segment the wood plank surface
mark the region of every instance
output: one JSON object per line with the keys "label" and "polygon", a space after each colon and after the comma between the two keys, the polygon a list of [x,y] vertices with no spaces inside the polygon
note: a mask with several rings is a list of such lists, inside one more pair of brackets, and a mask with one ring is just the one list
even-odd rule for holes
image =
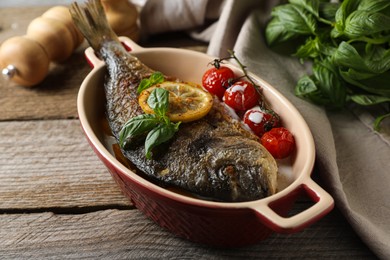
{"label": "wood plank surface", "polygon": [[[291,235],[274,234],[270,237],[257,245],[233,249],[219,249],[193,243],[176,237],[147,219],[138,210],[106,210],[77,215],[45,213],[0,215],[1,228],[0,233],[0,255],[7,259],[133,259],[252,259],[275,259],[279,258],[318,259],[375,259],[369,251],[362,252],[359,246],[365,247],[349,227],[339,222],[336,215],[326,217],[315,225],[306,229],[302,232]],[[323,233],[325,227],[329,232]]]}
{"label": "wood plank surface", "polygon": [[[87,143],[77,120],[37,120],[39,121],[0,122],[0,146],[2,150],[0,154],[0,213],[0,255],[15,259],[40,258],[50,258],[56,256],[72,257],[81,256],[88,258],[115,256],[119,259],[128,258],[137,258],[140,254],[147,258],[163,255],[173,257],[179,252],[189,258],[198,259],[199,255],[212,259],[218,256],[232,257],[288,257],[295,251],[295,256],[315,257],[356,256],[368,258],[373,256],[348,225],[338,211],[334,211],[312,226],[300,233],[292,235],[275,235],[257,246],[227,251],[211,249],[176,238],[147,219],[137,210],[130,207],[130,203],[123,196],[100,161],[96,157]],[[306,204],[297,204],[298,210],[302,209]],[[292,250],[298,245],[302,247],[301,251]],[[109,209],[127,208],[130,210],[104,210]]]}
{"label": "wood plank surface", "polygon": [[131,204],[124,197],[109,173],[102,163],[93,152],[84,135],[78,120],[37,120],[39,121],[0,122],[1,133],[0,138],[0,211],[5,209],[12,210],[24,210],[41,208],[68,208],[106,206],[110,205],[127,206]]}
{"label": "wood plank surface", "polygon": [[14,7],[0,8],[0,42],[1,42],[10,37],[18,35],[25,35],[28,24],[35,18],[43,14],[51,6],[38,6],[33,8],[27,7]]}

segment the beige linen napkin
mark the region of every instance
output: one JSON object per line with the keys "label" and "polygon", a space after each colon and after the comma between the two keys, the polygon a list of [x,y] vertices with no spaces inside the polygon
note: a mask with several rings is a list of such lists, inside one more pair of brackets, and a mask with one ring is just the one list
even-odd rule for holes
{"label": "beige linen napkin", "polygon": [[[355,109],[338,111],[329,111],[298,98],[292,93],[298,78],[308,71],[296,59],[280,55],[270,50],[264,42],[263,31],[271,9],[279,1],[229,0],[219,3],[221,8],[210,10],[212,0],[188,1],[161,1],[149,0],[146,4],[142,14],[142,20],[148,32],[162,32],[170,30],[190,30],[202,25],[208,19],[206,13],[218,13],[216,22],[212,28],[202,35],[202,39],[210,41],[208,53],[215,56],[225,57],[228,49],[233,49],[242,62],[253,72],[267,81],[288,98],[297,108],[306,120],[313,134],[316,146],[316,171],[320,176],[327,189],[335,199],[336,205],[343,213],[352,226],[359,235],[378,257],[390,260],[390,144],[385,136],[372,130],[372,125],[361,118],[366,118]],[[149,9],[157,10],[162,9],[167,11],[159,14],[153,13],[158,17],[153,23],[154,18],[149,18]],[[168,10],[181,10],[172,16]],[[170,24],[163,28],[160,24]],[[194,2],[200,3],[198,7]]]}

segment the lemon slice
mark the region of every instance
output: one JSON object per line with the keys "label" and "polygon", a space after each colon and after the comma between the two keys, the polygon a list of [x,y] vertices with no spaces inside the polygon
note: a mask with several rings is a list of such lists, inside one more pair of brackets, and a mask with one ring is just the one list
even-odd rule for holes
{"label": "lemon slice", "polygon": [[213,103],[213,99],[211,94],[205,91],[199,86],[195,84],[169,81],[164,82],[150,87],[141,92],[138,100],[141,107],[145,113],[150,114],[154,113],[153,109],[148,106],[147,101],[149,96],[155,88],[162,88],[169,91],[169,106],[167,115],[172,122],[188,122],[200,119],[206,115],[210,110]]}

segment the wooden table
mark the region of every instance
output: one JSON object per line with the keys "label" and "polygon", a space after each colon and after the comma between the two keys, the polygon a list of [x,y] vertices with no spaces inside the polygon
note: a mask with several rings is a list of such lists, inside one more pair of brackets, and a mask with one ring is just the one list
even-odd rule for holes
{"label": "wooden table", "polygon": [[[84,44],[67,62],[52,67],[48,76],[43,83],[34,88],[29,89],[0,82],[0,259],[87,258],[91,259],[110,258],[114,259],[165,258],[183,259],[256,258],[376,258],[354,232],[337,208],[318,222],[300,233],[289,235],[274,234],[268,239],[258,245],[235,249],[218,249],[192,243],[176,237],[160,227],[140,213],[122,194],[103,165],[94,154],[82,132],[78,119],[76,105],[76,98],[79,86],[90,70],[83,56]],[[23,35],[29,22],[44,12],[48,7],[32,7],[30,8],[6,8],[0,10],[0,42],[14,35]],[[175,34],[168,40],[163,36],[151,38],[144,46],[168,46],[197,48],[203,52],[206,48],[205,44],[192,41],[179,34]],[[296,206],[298,210],[305,207],[308,203],[302,202]]]}

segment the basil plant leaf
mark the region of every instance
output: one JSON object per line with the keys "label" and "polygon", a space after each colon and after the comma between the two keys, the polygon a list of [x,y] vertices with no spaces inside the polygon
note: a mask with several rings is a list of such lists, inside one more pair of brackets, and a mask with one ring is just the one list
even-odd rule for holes
{"label": "basil plant leaf", "polygon": [[331,100],[334,107],[340,107],[344,105],[346,98],[346,88],[344,83],[341,78],[335,65],[328,59],[320,61],[314,63],[313,69],[314,77],[317,79],[319,88],[323,94],[327,96]]}
{"label": "basil plant leaf", "polygon": [[[276,47],[275,51],[285,52],[285,48],[294,47],[293,55],[302,61],[307,60],[311,61],[313,65],[311,69],[313,74],[300,78],[295,88],[295,94],[316,104],[331,108],[338,108],[343,106],[347,101],[366,106],[371,105],[388,104],[390,100],[390,4],[390,0],[341,0],[337,1],[321,0],[288,0],[289,4],[280,4],[273,9],[271,14],[272,18],[267,24],[265,35],[269,46]],[[384,117],[390,116],[390,114],[379,117],[374,124],[377,126]],[[287,43],[288,45],[274,46],[281,43]]]}
{"label": "basil plant leaf", "polygon": [[390,70],[390,49],[386,49],[381,46],[375,45],[367,45],[366,51],[367,55],[366,54],[364,58],[367,65],[373,73],[384,73]]}
{"label": "basil plant leaf", "polygon": [[385,31],[390,30],[390,17],[385,15],[381,13],[374,12],[370,12],[363,10],[359,10],[354,12],[349,16],[345,22],[344,34],[352,39],[358,38],[363,36],[367,36],[371,35]]}
{"label": "basil plant leaf", "polygon": [[149,114],[142,114],[140,115],[132,118],[128,121],[124,125],[119,133],[119,143],[122,148],[126,145],[127,140],[130,140],[135,137],[146,133],[153,129],[158,123],[159,122],[155,115]]}
{"label": "basil plant leaf", "polygon": [[337,65],[355,69],[356,70],[368,72],[370,70],[367,66],[364,61],[355,47],[350,44],[346,42],[341,42],[333,57],[334,61]]}
{"label": "basil plant leaf", "polygon": [[375,46],[369,45],[370,47],[366,48],[362,54],[362,56],[359,52],[354,46],[346,42],[342,42],[334,54],[334,60],[337,65],[345,67],[359,72],[363,74],[365,73],[376,74],[384,73],[390,69],[390,49],[385,49],[379,46]]}
{"label": "basil plant leaf", "polygon": [[168,109],[169,103],[169,91],[166,90],[162,88],[155,88],[151,93],[147,101],[148,105],[153,109],[157,116],[161,117],[165,117],[165,115]]}
{"label": "basil plant leaf", "polygon": [[145,142],[145,155],[147,159],[151,159],[151,152],[153,148],[161,144],[166,142],[171,139],[178,130],[178,125],[180,124],[159,124],[159,125],[150,131],[147,136]]}
{"label": "basil plant leaf", "polygon": [[294,55],[302,59],[310,58],[313,59],[320,58],[326,56],[331,56],[336,50],[337,49],[325,41],[320,39],[320,37],[315,37],[314,39],[310,37],[306,39],[306,42],[299,47]]}
{"label": "basil plant leaf", "polygon": [[265,34],[268,46],[273,46],[286,41],[297,38],[297,34],[293,32],[288,31],[285,27],[285,24],[277,17],[273,17],[266,27]]}
{"label": "basil plant leaf", "polygon": [[381,95],[386,97],[390,97],[390,84],[389,86],[390,78],[390,71],[380,74],[373,74],[363,73],[350,69],[346,71],[340,71],[341,75],[345,81],[366,91],[372,94]]}
{"label": "basil plant leaf", "polygon": [[371,12],[379,12],[387,8],[388,7],[390,7],[390,1],[388,0],[362,0],[358,7],[358,10],[365,10]]}
{"label": "basil plant leaf", "polygon": [[346,19],[347,19],[349,15],[355,11],[358,7],[362,0],[344,0],[336,13],[336,17],[335,18],[336,22],[336,26],[340,26],[340,28],[344,29]]}
{"label": "basil plant leaf", "polygon": [[388,117],[390,117],[390,113],[386,114],[385,114],[377,117],[374,122],[374,129],[377,131],[381,130],[380,129],[380,125],[383,120]]}
{"label": "basil plant leaf", "polygon": [[337,10],[339,9],[340,5],[339,3],[329,2],[321,2],[320,4],[319,15],[325,19],[330,21],[335,22],[335,18]]}
{"label": "basil plant leaf", "polygon": [[368,106],[370,105],[374,105],[387,102],[390,102],[390,97],[387,97],[375,95],[366,95],[358,94],[356,95],[352,95],[350,96],[351,100],[360,105]]}
{"label": "basil plant leaf", "polygon": [[327,105],[331,103],[328,97],[327,97],[321,93],[321,92],[317,86],[316,82],[314,82],[313,78],[306,75],[302,77],[301,77],[297,84],[295,88],[295,94],[299,97],[306,99],[316,104],[323,105]]}
{"label": "basil plant leaf", "polygon": [[309,76],[306,75],[302,77],[299,80],[295,89],[295,95],[302,97],[306,97],[305,96],[310,94],[316,92],[318,89],[315,83]]}
{"label": "basil plant leaf", "polygon": [[334,38],[340,37],[344,34],[345,24],[346,20],[350,14],[356,10],[357,10],[358,6],[362,0],[344,0],[339,8],[336,13],[335,20],[336,22],[334,28],[331,33],[331,36]]}
{"label": "basil plant leaf", "polygon": [[316,28],[317,24],[316,18],[309,12],[303,7],[291,4],[288,4],[275,7],[271,13],[273,17],[278,17],[279,21],[284,25],[284,27],[287,31],[296,33],[302,35],[315,35]]}
{"label": "basil plant leaf", "polygon": [[293,4],[303,7],[305,9],[316,17],[319,17],[319,10],[320,0],[289,0],[290,3]]}
{"label": "basil plant leaf", "polygon": [[294,55],[302,59],[311,58],[316,58],[320,56],[320,42],[318,38],[308,38],[304,44],[300,46]]}

